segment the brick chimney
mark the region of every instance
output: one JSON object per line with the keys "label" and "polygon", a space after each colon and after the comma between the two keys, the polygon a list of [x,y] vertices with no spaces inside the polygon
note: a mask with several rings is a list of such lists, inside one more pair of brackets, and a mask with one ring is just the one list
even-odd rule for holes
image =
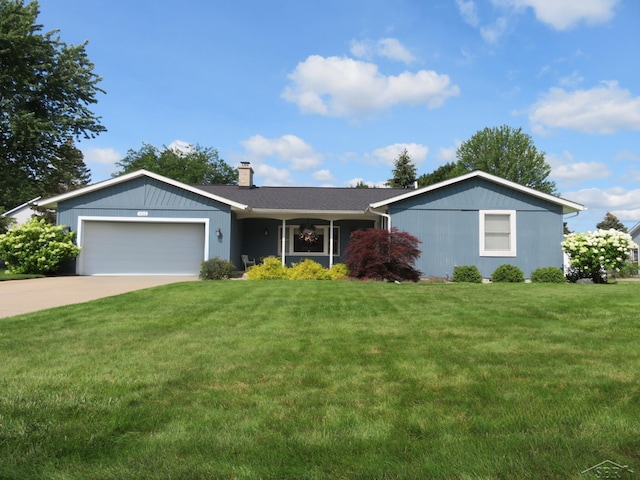
{"label": "brick chimney", "polygon": [[238,170],[238,186],[241,188],[253,188],[253,176],[254,172],[251,166],[250,162],[242,162]]}

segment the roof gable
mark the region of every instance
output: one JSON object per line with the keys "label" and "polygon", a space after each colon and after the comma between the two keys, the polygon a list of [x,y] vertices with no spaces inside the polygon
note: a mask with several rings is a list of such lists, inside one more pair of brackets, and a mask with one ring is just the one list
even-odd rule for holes
{"label": "roof gable", "polygon": [[130,181],[145,176],[155,180],[216,201],[243,210],[248,206],[203,190],[143,169],[126,174],[70,192],[53,197],[37,202],[37,205],[46,208],[55,208],[59,202],[64,201]]}
{"label": "roof gable", "polygon": [[513,190],[562,206],[564,214],[582,211],[586,209],[583,205],[563,199],[559,197],[541,192],[487,173],[482,171],[477,170],[454,178],[425,187],[410,191],[406,193],[377,202],[371,204],[371,208],[379,208],[433,191],[474,178],[481,178]]}

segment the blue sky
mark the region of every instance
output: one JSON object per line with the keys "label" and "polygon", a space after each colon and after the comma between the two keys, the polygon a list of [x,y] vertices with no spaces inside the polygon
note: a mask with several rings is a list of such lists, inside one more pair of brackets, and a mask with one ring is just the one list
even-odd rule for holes
{"label": "blue sky", "polygon": [[227,163],[252,162],[256,185],[350,186],[361,180],[370,185],[382,185],[391,175],[394,159],[406,147],[422,175],[455,158],[456,147],[482,128],[509,125],[531,135],[538,150],[543,151],[562,196],[589,208],[567,222],[573,231],[591,231],[609,210],[629,227],[640,221],[640,14],[640,2],[633,0],[237,0],[231,2],[200,0],[41,0],[39,21],[46,30],[59,29],[62,40],[73,45],[89,40],[87,50],[106,93],[93,108],[109,131],[79,145],[95,181],[105,180],[115,171],[114,163],[144,142],[160,147],[194,144],[216,148]]}

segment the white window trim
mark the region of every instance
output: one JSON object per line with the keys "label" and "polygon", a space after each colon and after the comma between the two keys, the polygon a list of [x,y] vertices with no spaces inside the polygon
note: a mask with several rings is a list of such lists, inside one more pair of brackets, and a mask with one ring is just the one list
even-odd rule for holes
{"label": "white window trim", "polygon": [[[517,252],[516,247],[517,243],[516,238],[516,210],[479,210],[479,256],[500,257],[517,257]],[[510,248],[506,250],[487,250],[485,243],[485,217],[488,215],[509,215],[510,225]]]}
{"label": "white window trim", "polygon": [[[326,256],[330,255],[329,247],[330,241],[330,225],[315,225],[316,232],[320,235],[323,235],[323,252],[298,252],[294,250],[294,235],[300,230],[300,225],[287,224],[286,227],[288,230],[288,239],[287,237],[288,248],[284,255],[291,256]],[[340,256],[340,227],[334,226],[334,230],[336,233],[333,240],[336,247],[337,252],[334,256]],[[278,255],[282,255],[282,243],[278,241]],[[282,226],[278,226],[278,238],[282,239]]]}

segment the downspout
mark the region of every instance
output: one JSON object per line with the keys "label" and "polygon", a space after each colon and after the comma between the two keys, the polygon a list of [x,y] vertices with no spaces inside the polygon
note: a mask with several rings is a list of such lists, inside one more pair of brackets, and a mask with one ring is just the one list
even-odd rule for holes
{"label": "downspout", "polygon": [[329,269],[331,269],[333,265],[333,259],[334,253],[333,255],[334,235],[334,222],[332,218],[330,221],[330,226],[329,247]]}
{"label": "downspout", "polygon": [[282,228],[281,249],[281,262],[283,267],[286,266],[286,255],[285,251],[286,243],[286,219],[282,219]]}
{"label": "downspout", "polygon": [[387,229],[390,233],[391,231],[391,215],[380,212],[373,210],[370,206],[364,211],[368,211],[376,215],[383,217],[387,220]]}

